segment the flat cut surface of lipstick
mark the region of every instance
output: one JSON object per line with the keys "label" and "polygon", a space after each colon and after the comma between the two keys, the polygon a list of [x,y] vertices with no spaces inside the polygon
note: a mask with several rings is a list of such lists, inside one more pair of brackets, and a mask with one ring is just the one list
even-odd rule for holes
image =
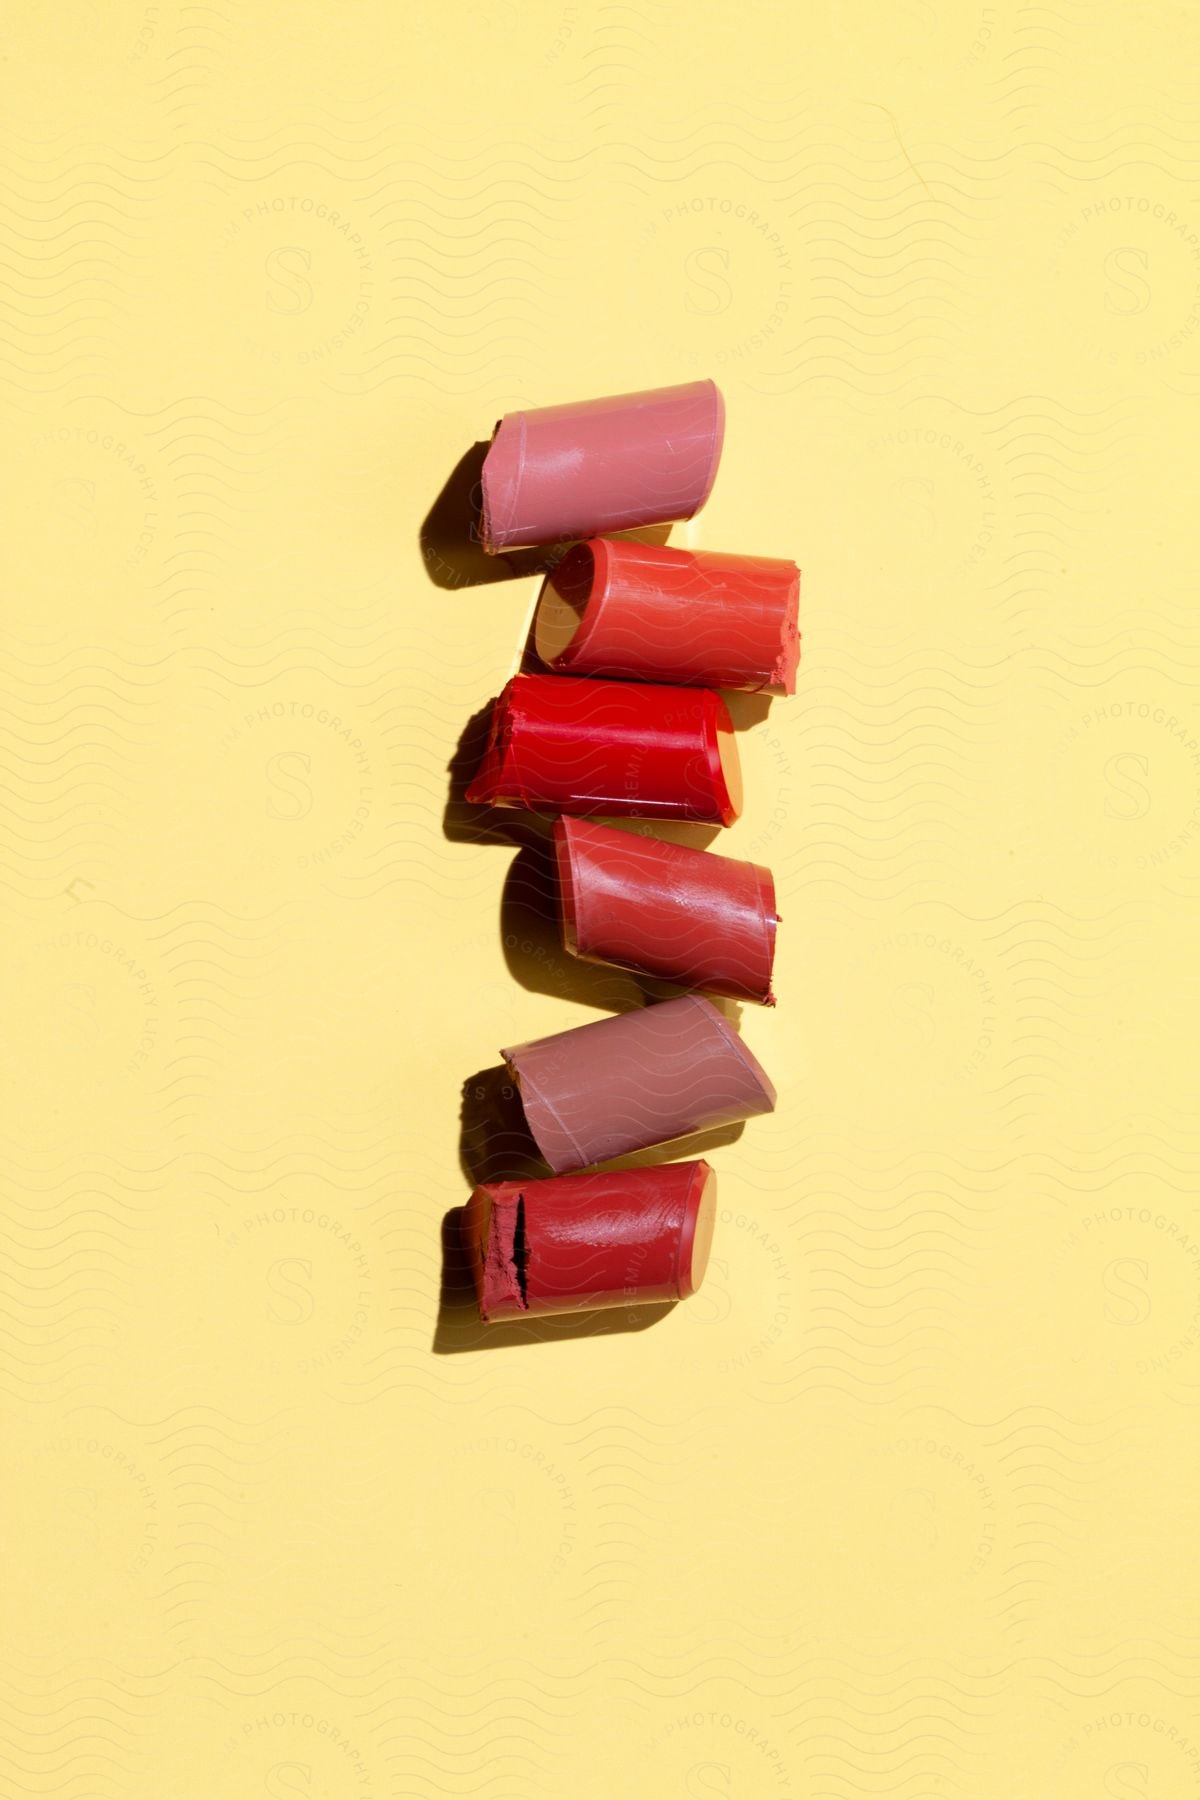
{"label": "flat cut surface of lipstick", "polygon": [[723,1014],[703,996],[687,995],[500,1051],[517,1082],[529,1129],[552,1172],[559,1174],[773,1110],[777,1096],[772,1083]]}
{"label": "flat cut surface of lipstick", "polygon": [[475,1189],[465,1212],[464,1235],[483,1321],[676,1301],[698,1290],[707,1265],[715,1220],[716,1184],[711,1166],[701,1160],[628,1171],[482,1184]]}
{"label": "flat cut surface of lipstick", "polygon": [[799,653],[798,607],[800,572],[792,561],[700,552],[600,538],[574,546],[546,582],[539,606],[534,639],[540,659],[560,672],[793,694]]}
{"label": "flat cut surface of lipstick", "polygon": [[584,960],[609,963],[683,985],[774,1005],[771,983],[777,923],[773,877],[767,868],[579,819],[559,818],[552,829],[559,884],[560,922],[564,947]]}
{"label": "flat cut surface of lipstick", "polygon": [[716,476],[724,435],[724,401],[714,381],[706,380],[666,388],[597,398],[506,415],[498,425],[482,468],[481,542],[490,553],[692,518],[706,502]]}
{"label": "flat cut surface of lipstick", "polygon": [[470,804],[523,806],[535,811],[592,816],[642,816],[728,825],[740,815],[742,794],[738,753],[729,712],[720,695],[707,690],[526,673],[511,679],[494,706],[485,754],[465,796]]}

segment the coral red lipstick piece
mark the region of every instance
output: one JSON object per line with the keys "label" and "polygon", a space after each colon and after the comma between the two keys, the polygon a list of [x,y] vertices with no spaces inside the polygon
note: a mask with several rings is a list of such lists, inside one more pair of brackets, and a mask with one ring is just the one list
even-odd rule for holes
{"label": "coral red lipstick piece", "polygon": [[767,868],[579,819],[559,818],[553,828],[559,890],[559,915],[564,949],[586,961],[608,963],[685,986],[773,1005],[771,982],[778,919],[772,874]]}
{"label": "coral red lipstick piece", "polygon": [[800,572],[792,561],[702,552],[599,538],[573,547],[545,583],[534,630],[539,659],[559,672],[793,694],[799,653],[798,608]]}
{"label": "coral red lipstick piece", "polygon": [[740,814],[742,798],[739,758],[729,712],[721,696],[708,690],[525,673],[512,678],[495,704],[485,753],[465,796],[468,803],[526,807],[534,811],[598,817],[637,816],[730,825]]}
{"label": "coral red lipstick piece", "polygon": [[707,501],[718,468],[724,433],[724,402],[715,382],[706,380],[644,392],[616,395],[509,414],[498,423],[482,469],[481,541],[486,552],[494,553],[692,518]]}
{"label": "coral red lipstick piece", "polygon": [[702,995],[687,995],[500,1051],[519,1088],[525,1118],[542,1156],[556,1175],[773,1110],[777,1094],[771,1082],[724,1015]]}
{"label": "coral red lipstick piece", "polygon": [[716,1184],[712,1168],[702,1160],[621,1172],[569,1175],[545,1180],[488,1182],[475,1188],[466,1211],[464,1233],[481,1317],[485,1322],[582,1310],[671,1302],[688,1297],[700,1287],[708,1261],[715,1217]]}

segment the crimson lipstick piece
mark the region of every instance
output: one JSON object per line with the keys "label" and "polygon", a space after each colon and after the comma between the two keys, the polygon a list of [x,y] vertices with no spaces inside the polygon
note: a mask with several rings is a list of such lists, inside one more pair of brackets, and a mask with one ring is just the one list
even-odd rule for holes
{"label": "crimson lipstick piece", "polygon": [[724,436],[724,402],[715,382],[707,380],[638,393],[616,395],[506,415],[497,426],[482,468],[481,542],[489,554],[692,518],[706,503],[715,478]]}
{"label": "crimson lipstick piece", "polygon": [[740,768],[732,722],[721,695],[708,690],[525,673],[511,679],[494,706],[485,754],[465,796],[468,803],[526,807],[534,811],[580,815],[652,817],[729,825],[739,816],[742,800]]}
{"label": "crimson lipstick piece", "polygon": [[579,819],[559,818],[553,828],[559,890],[559,915],[564,949],[586,961],[608,963],[662,979],[732,997],[774,1005],[771,981],[778,918],[772,874],[767,868]]}
{"label": "crimson lipstick piece", "polygon": [[715,1217],[716,1184],[713,1170],[702,1160],[622,1172],[569,1175],[545,1180],[496,1182],[476,1186],[466,1210],[465,1236],[481,1317],[486,1322],[538,1315],[677,1301],[698,1290],[707,1267]]}
{"label": "crimson lipstick piece", "polygon": [[557,1175],[702,1131],[773,1111],[777,1094],[771,1082],[722,1013],[701,995],[688,995],[600,1020],[500,1052],[519,1088],[526,1121],[544,1159]]}
{"label": "crimson lipstick piece", "polygon": [[542,661],[562,673],[794,694],[799,651],[798,610],[800,571],[792,561],[700,552],[600,538],[575,545],[545,582],[535,628],[535,647]]}

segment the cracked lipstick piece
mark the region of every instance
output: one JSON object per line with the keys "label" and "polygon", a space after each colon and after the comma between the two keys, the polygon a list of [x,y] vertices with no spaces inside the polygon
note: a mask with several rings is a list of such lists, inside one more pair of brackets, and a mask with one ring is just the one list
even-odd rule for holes
{"label": "cracked lipstick piece", "polygon": [[486,749],[465,797],[469,803],[525,807],[537,812],[606,817],[637,816],[730,825],[740,814],[742,802],[740,766],[732,722],[723,698],[710,690],[526,673],[511,678],[494,706]]}
{"label": "cracked lipstick piece", "polygon": [[700,1287],[708,1261],[715,1219],[716,1185],[714,1171],[700,1160],[620,1172],[571,1175],[543,1180],[489,1182],[476,1187],[466,1210],[464,1236],[483,1322],[585,1310],[671,1302],[688,1297]]}
{"label": "cracked lipstick piece", "polygon": [[560,673],[794,694],[800,643],[798,616],[800,571],[792,561],[687,550],[600,538],[574,546],[547,579],[539,602],[534,641],[539,658]]}
{"label": "cracked lipstick piece", "polygon": [[720,458],[724,432],[724,402],[712,379],[654,390],[610,396],[509,414],[498,422],[482,468],[481,543],[488,554],[689,519],[699,512],[710,495]]}
{"label": "cracked lipstick piece", "polygon": [[499,1052],[518,1086],[527,1123],[541,1154],[554,1174],[561,1174],[774,1110],[775,1088],[725,1016],[703,996],[687,995],[590,1023]]}
{"label": "cracked lipstick piece", "polygon": [[559,894],[559,918],[564,949],[586,961],[608,963],[671,982],[774,1006],[771,982],[778,918],[772,874],[767,868],[584,820],[560,818],[553,827]]}

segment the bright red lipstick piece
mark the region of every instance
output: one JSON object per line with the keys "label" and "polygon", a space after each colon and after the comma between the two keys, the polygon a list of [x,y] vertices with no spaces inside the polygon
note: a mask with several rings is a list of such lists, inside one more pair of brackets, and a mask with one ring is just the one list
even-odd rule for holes
{"label": "bright red lipstick piece", "polygon": [[560,672],[792,694],[799,654],[798,605],[800,571],[792,561],[693,551],[599,538],[573,547],[545,583],[538,612],[534,639],[540,660]]}
{"label": "bright red lipstick piece", "polygon": [[464,1235],[483,1321],[675,1301],[693,1294],[701,1284],[708,1261],[715,1217],[716,1184],[712,1168],[702,1160],[621,1172],[563,1176],[546,1180],[494,1182],[476,1186],[466,1210]]}
{"label": "bright red lipstick piece", "polygon": [[578,819],[559,818],[553,828],[559,887],[559,912],[564,948],[586,961],[608,963],[686,986],[772,1005],[771,979],[778,919],[772,873],[764,867]]}
{"label": "bright red lipstick piece", "polygon": [[465,796],[468,803],[526,807],[534,811],[592,816],[634,816],[731,824],[741,811],[740,769],[731,719],[721,695],[707,690],[525,673],[512,678],[495,704],[485,753]]}
{"label": "bright red lipstick piece", "polygon": [[498,423],[482,469],[481,542],[489,554],[691,518],[707,501],[717,471],[724,435],[724,402],[715,382],[706,380],[638,393],[616,395],[509,414]]}
{"label": "bright red lipstick piece", "polygon": [[773,1111],[777,1094],[771,1082],[724,1015],[703,996],[686,995],[501,1051],[518,1084],[526,1120],[543,1158],[557,1175],[702,1131]]}

